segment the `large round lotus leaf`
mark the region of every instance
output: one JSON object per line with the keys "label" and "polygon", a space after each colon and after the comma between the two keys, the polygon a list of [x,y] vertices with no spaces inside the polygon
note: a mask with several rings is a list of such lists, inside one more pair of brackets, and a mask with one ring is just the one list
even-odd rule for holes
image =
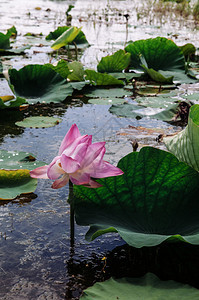
{"label": "large round lotus leaf", "polygon": [[167,281],[161,281],[158,277],[151,273],[147,273],[144,277],[138,278],[125,278],[115,279],[111,278],[104,282],[97,282],[91,287],[85,290],[83,296],[79,299],[86,300],[117,300],[115,299],[124,300],[167,300],[188,299],[195,300],[199,299],[199,290],[193,287],[177,282],[171,280]]}
{"label": "large round lotus leaf", "polygon": [[29,103],[35,103],[40,102],[45,103],[56,102],[60,102],[64,100],[68,96],[72,96],[73,89],[70,84],[64,79],[55,71],[49,67],[44,65],[28,65],[17,71],[16,69],[9,69],[9,82],[16,95],[22,97],[26,98]]}
{"label": "large round lotus leaf", "polygon": [[190,109],[188,124],[186,128],[177,134],[173,136],[169,136],[165,138],[164,137],[164,141],[168,150],[174,154],[180,161],[184,161],[185,162],[191,166],[196,170],[199,171],[199,104],[194,104]]}
{"label": "large round lotus leaf", "polygon": [[37,179],[35,179],[31,178],[29,174],[29,170],[21,169],[23,170],[0,170],[0,200],[10,200],[15,198],[21,194],[25,194],[34,192],[37,186]]}
{"label": "large round lotus leaf", "polygon": [[26,118],[22,121],[21,121],[14,123],[18,126],[32,128],[45,128],[52,127],[58,125],[61,121],[62,123],[62,119],[53,117],[43,116],[36,116],[34,117],[30,117]]}
{"label": "large round lotus leaf", "polygon": [[127,155],[119,161],[118,167],[123,170],[124,174],[119,176],[111,177],[98,180],[103,186],[96,189],[91,189],[80,186],[75,186],[75,208],[76,220],[79,225],[91,226],[86,236],[87,240],[92,240],[103,233],[117,230],[123,239],[130,245],[135,247],[152,246],[157,245],[171,237],[176,238],[180,238],[194,244],[199,244],[199,203],[198,199],[199,189],[199,173],[184,163],[179,161],[175,156],[168,152],[151,147],[143,147],[140,152],[134,152]]}
{"label": "large round lotus leaf", "polygon": [[130,65],[132,69],[143,70],[141,60],[140,61],[141,55],[145,60],[149,69],[151,68],[156,71],[161,70],[185,70],[185,61],[184,56],[182,52],[176,44],[172,41],[168,39],[162,37],[158,37],[153,39],[152,38],[144,40],[139,40],[132,43],[128,45],[125,49],[127,52],[131,53],[131,63]]}
{"label": "large round lotus leaf", "polygon": [[33,154],[26,152],[8,151],[4,150],[0,150],[0,169],[11,170],[21,169],[25,169],[32,170],[40,166],[42,166],[46,164],[40,161],[37,161],[33,155]]}
{"label": "large round lotus leaf", "polygon": [[130,53],[125,53],[125,51],[123,50],[118,50],[118,51],[113,54],[114,55],[109,55],[105,57],[103,57],[97,66],[98,73],[99,72],[104,73],[104,72],[108,73],[115,72],[121,72],[127,68],[130,63],[131,57]]}

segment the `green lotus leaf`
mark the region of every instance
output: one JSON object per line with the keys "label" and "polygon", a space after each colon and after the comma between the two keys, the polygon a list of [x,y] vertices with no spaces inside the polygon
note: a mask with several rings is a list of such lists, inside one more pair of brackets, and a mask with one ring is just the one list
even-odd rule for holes
{"label": "green lotus leaf", "polygon": [[131,96],[132,94],[133,93],[122,88],[110,88],[106,89],[102,88],[96,88],[98,89],[94,89],[88,93],[85,93],[85,96],[91,98],[112,98],[110,97],[117,98],[121,98],[125,96]]}
{"label": "green lotus leaf", "polygon": [[147,273],[145,276],[138,278],[123,278],[117,279],[111,278],[106,281],[102,282],[96,282],[93,286],[86,289],[83,294],[80,298],[82,300],[117,300],[115,299],[124,300],[152,300],[157,299],[161,300],[166,299],[170,300],[179,299],[188,299],[197,300],[199,297],[199,292],[196,288],[172,280],[166,281],[162,281],[155,275],[151,273]]}
{"label": "green lotus leaf", "polygon": [[45,116],[33,116],[35,117],[30,117],[26,118],[23,120],[15,123],[16,125],[21,127],[36,128],[46,128],[55,126],[62,122],[62,119],[53,117]]}
{"label": "green lotus leaf", "polygon": [[139,40],[129,44],[125,49],[125,51],[131,53],[131,61],[130,68],[140,71],[144,71],[143,70],[142,64],[140,59],[142,55],[147,63],[148,68],[156,71],[163,70],[168,71],[166,70],[174,71],[178,70],[185,71],[185,61],[184,56],[182,52],[176,44],[172,41],[168,39],[162,37],[158,37],[153,39],[152,38],[144,40]]}
{"label": "green lotus leaf", "polygon": [[81,28],[79,28],[72,26],[74,27],[71,27],[67,30],[63,32],[61,36],[58,37],[52,45],[51,48],[54,50],[56,50],[74,41],[74,40],[77,36],[81,30]]}
{"label": "green lotus leaf", "polygon": [[19,170],[1,170],[0,168],[0,200],[10,200],[15,198],[21,194],[25,194],[34,192],[37,186],[37,179],[34,179],[30,177],[29,170],[23,170],[25,169]]}
{"label": "green lotus leaf", "polygon": [[1,56],[12,55],[23,55],[25,54],[25,50],[29,49],[32,47],[29,45],[24,46],[19,48],[1,49],[0,50],[0,54]]}
{"label": "green lotus leaf", "polygon": [[6,35],[8,35],[8,36],[16,38],[17,34],[17,31],[15,26],[12,26],[12,27],[8,29]]}
{"label": "green lotus leaf", "polygon": [[3,109],[7,109],[19,107],[22,105],[27,103],[28,102],[24,99],[20,97],[17,97],[17,98],[13,100],[7,101],[5,102],[0,96],[0,110]]}
{"label": "green lotus leaf", "polygon": [[79,225],[92,226],[85,237],[89,240],[95,238],[102,229],[102,234],[106,228],[112,232],[114,227],[123,239],[130,245],[135,247],[152,246],[157,245],[171,237],[178,239],[180,238],[194,244],[199,244],[199,223],[198,219],[199,209],[198,192],[199,194],[199,173],[184,163],[179,161],[175,156],[168,152],[151,147],[144,147],[138,152],[131,153],[121,159],[117,166],[124,171],[124,175],[97,180],[103,186],[96,189],[91,189],[80,186],[75,186],[75,210],[76,220]]}
{"label": "green lotus leaf", "polygon": [[118,72],[113,72],[115,73],[110,73],[110,75],[118,79],[126,79],[124,80],[129,81],[133,79],[134,78],[138,78],[142,76],[144,74],[142,73],[136,73],[132,72],[128,73]]}
{"label": "green lotus leaf", "polygon": [[184,45],[179,47],[182,51],[184,55],[185,59],[187,59],[191,57],[193,55],[195,55],[196,49],[194,45],[190,43],[188,43]]}
{"label": "green lotus leaf", "polygon": [[[50,32],[48,36],[46,36],[46,40],[55,40],[61,36],[64,32],[71,28],[70,26],[61,26],[63,27],[58,27],[55,31],[51,32]],[[82,44],[88,44],[88,42],[86,38],[84,33],[81,30],[75,38],[74,41],[77,45]]]}
{"label": "green lotus leaf", "polygon": [[0,169],[10,170],[23,169],[32,170],[38,167],[45,165],[46,164],[40,161],[37,161],[33,155],[33,154],[26,152],[12,151],[0,150]]}
{"label": "green lotus leaf", "polygon": [[153,70],[155,69],[144,67],[146,66],[142,65],[147,74],[151,77],[151,79],[157,82],[165,84],[172,84],[173,82],[173,76],[169,77],[166,77],[162,75],[162,74],[157,71]]}
{"label": "green lotus leaf", "polygon": [[65,60],[61,59],[62,60],[58,61],[57,65],[53,66],[55,65],[53,65],[49,63],[44,65],[52,69],[65,79],[66,79],[71,72],[69,69],[68,64]]}
{"label": "green lotus leaf", "polygon": [[[133,104],[127,103],[123,103],[125,104],[112,105],[109,110],[112,113],[120,117],[134,118],[138,118],[149,117],[154,119],[158,119],[164,121],[170,122],[171,121],[176,121],[180,119],[176,119],[178,112],[179,103],[172,104],[168,105],[168,107],[162,105],[161,109],[156,106],[152,104],[150,106],[152,107],[148,107],[144,108],[140,106]],[[144,102],[142,105],[144,106]],[[160,102],[160,106],[161,108],[161,104]]]}
{"label": "green lotus leaf", "polygon": [[130,63],[131,58],[131,54],[129,53],[127,53],[123,50],[118,50],[118,51],[113,54],[114,55],[109,55],[105,57],[103,57],[97,66],[97,71],[102,73],[121,72],[127,68]]}
{"label": "green lotus leaf", "polygon": [[84,76],[85,74],[83,65],[79,62],[77,61],[73,61],[75,62],[68,63],[68,67],[71,72],[69,76],[67,77],[71,80],[69,81],[75,81],[79,82],[84,81]]}
{"label": "green lotus leaf", "polygon": [[195,104],[190,108],[188,124],[184,130],[173,136],[168,137],[170,136],[164,138],[164,141],[168,150],[174,154],[180,161],[184,161],[185,162],[196,170],[199,171],[199,104]]}
{"label": "green lotus leaf", "polygon": [[29,174],[29,170],[33,170],[37,167],[45,165],[45,163],[36,160],[32,154],[27,152],[8,151],[4,150],[0,150],[0,200],[8,200],[13,199],[22,194],[31,193],[35,191],[37,184],[37,179],[31,178]]}
{"label": "green lotus leaf", "polygon": [[188,83],[197,83],[198,81],[195,76],[194,73],[191,77],[190,74],[191,71],[189,69],[188,72],[186,74],[180,71],[164,71],[160,70],[159,73],[163,75],[165,77],[173,77],[173,81],[175,82],[184,83],[190,84]]}
{"label": "green lotus leaf", "polygon": [[97,72],[93,70],[88,70],[89,69],[85,70],[85,72],[86,76],[85,79],[90,81],[91,84],[99,86],[114,85],[124,85],[123,81],[117,79],[110,75]]}
{"label": "green lotus leaf", "polygon": [[0,32],[0,49],[9,49],[10,47],[10,34],[4,34]]}
{"label": "green lotus leaf", "polygon": [[111,98],[113,97],[109,98],[108,97],[104,98],[98,98],[90,99],[89,98],[88,103],[92,104],[105,105],[120,104],[125,102],[125,99],[123,98]]}
{"label": "green lotus leaf", "polygon": [[9,69],[9,84],[14,93],[18,96],[23,97],[31,104],[39,102],[48,103],[52,102],[57,103],[62,101],[66,99],[66,97],[71,96],[73,92],[72,86],[56,72],[47,66],[43,65],[28,65],[17,71],[16,69]]}

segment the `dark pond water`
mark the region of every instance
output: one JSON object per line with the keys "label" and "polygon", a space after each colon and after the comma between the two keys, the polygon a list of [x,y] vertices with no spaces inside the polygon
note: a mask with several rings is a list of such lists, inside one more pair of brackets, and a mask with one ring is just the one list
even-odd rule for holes
{"label": "dark pond water", "polygon": [[[40,180],[35,193],[29,196],[25,196],[8,203],[1,202],[0,211],[0,299],[12,300],[49,299],[78,299],[82,287],[93,283],[97,277],[104,277],[102,258],[110,251],[124,243],[117,234],[104,236],[91,243],[85,242],[84,235],[88,228],[76,226],[74,253],[70,250],[69,215],[69,207],[67,203],[68,187],[57,190],[51,190],[51,182],[47,180]],[[132,1],[128,0],[108,1],[87,1],[81,0],[77,1],[19,0],[1,0],[0,5],[1,33],[15,24],[19,34],[16,45],[21,46],[28,43],[34,45],[24,56],[6,57],[2,58],[4,65],[19,68],[26,64],[54,61],[49,44],[45,40],[45,36],[51,31],[66,24],[65,12],[71,3],[75,8],[71,11],[72,19],[72,25],[81,26],[91,46],[80,53],[79,58],[86,67],[95,67],[100,58],[108,53],[112,53],[117,49],[124,47],[125,41],[158,36],[173,37],[181,45],[187,41],[192,42],[197,46],[199,45],[197,26],[189,16],[185,17],[177,13],[171,13],[165,9],[164,13],[149,1]],[[146,118],[139,120],[119,118],[109,113],[109,105],[89,105],[79,97],[59,106],[42,107],[26,112],[18,112],[12,115],[0,114],[0,141],[1,149],[10,150],[26,151],[34,154],[38,160],[43,160],[49,163],[56,154],[61,141],[73,122],[77,124],[82,134],[92,134],[94,141],[107,141],[107,147],[106,160],[116,164],[119,159],[132,150],[130,141],[137,137],[141,145],[146,144],[164,148],[156,142],[157,133],[140,132],[138,138],[136,133],[129,133],[128,126],[140,126],[148,128],[157,128],[167,132],[182,129],[163,122]],[[39,113],[61,117],[62,121],[59,125],[46,129],[23,129],[13,124],[27,115],[39,115]],[[0,82],[1,95],[10,93],[6,82],[3,78]],[[43,33],[43,37],[38,38],[24,37],[26,32]],[[125,14],[129,14],[128,29],[127,33]],[[180,89],[188,90],[190,86],[185,86]],[[153,7],[148,15],[149,7]],[[141,254],[136,254],[142,260]]]}

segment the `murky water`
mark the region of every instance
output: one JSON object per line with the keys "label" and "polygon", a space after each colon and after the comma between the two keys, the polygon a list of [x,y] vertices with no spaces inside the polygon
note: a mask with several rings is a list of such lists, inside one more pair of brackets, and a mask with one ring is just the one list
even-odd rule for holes
{"label": "murky water", "polygon": [[[187,42],[193,42],[195,46],[199,46],[198,32],[194,23],[188,16],[184,22],[184,18],[177,14],[178,23],[174,14],[167,20],[164,14],[158,13],[154,16],[151,11],[147,16],[151,2],[124,0],[113,1],[99,0],[90,1],[80,0],[76,1],[22,0],[1,0],[0,5],[0,31],[2,32],[15,24],[19,34],[16,45],[21,46],[28,43],[35,45],[24,55],[1,59],[5,64],[19,68],[28,63],[45,63],[53,60],[49,43],[45,41],[45,36],[51,31],[66,24],[65,12],[70,4],[75,6],[71,12],[72,18],[72,25],[81,26],[91,46],[79,54],[80,59],[86,67],[95,67],[98,60],[107,53],[113,53],[116,49],[124,47],[126,41],[159,36],[172,37],[180,44]],[[69,238],[69,207],[67,203],[68,187],[58,190],[52,190],[50,180],[40,180],[34,195],[7,203],[1,203],[0,210],[0,258],[0,284],[0,299],[8,300],[51,299],[64,299],[66,291],[73,275],[67,265],[71,258]],[[13,124],[24,117],[23,113],[16,113],[8,123],[8,116],[0,116],[0,137],[1,149],[25,151],[32,152],[39,160],[43,160],[49,163],[56,154],[61,141],[67,131],[73,123],[77,124],[82,134],[86,133],[93,134],[94,141],[106,140],[107,144],[106,159],[114,164],[123,156],[133,150],[129,140],[137,137],[137,132],[129,134],[127,129],[123,135],[123,129],[130,125],[134,127],[139,126],[150,128],[157,128],[168,131],[177,129],[166,123],[155,120],[144,119],[138,120],[118,118],[108,112],[109,105],[97,105],[85,104],[78,98],[71,104],[64,104],[60,107],[54,108],[48,114],[59,116],[64,120],[55,127],[44,129],[21,129]],[[124,243],[116,234],[100,238],[91,243],[87,243],[83,237],[88,228],[76,227],[76,235],[75,251],[73,258],[77,263],[86,259],[89,264],[94,256],[103,257],[106,251]],[[145,139],[143,143],[158,146],[154,134],[144,132]],[[0,81],[1,94],[11,93],[5,81]],[[43,33],[43,37],[33,38],[23,37],[27,32],[38,33]],[[128,25],[124,14],[129,14]],[[40,43],[46,46],[40,48]],[[139,132],[142,139],[143,133]]]}

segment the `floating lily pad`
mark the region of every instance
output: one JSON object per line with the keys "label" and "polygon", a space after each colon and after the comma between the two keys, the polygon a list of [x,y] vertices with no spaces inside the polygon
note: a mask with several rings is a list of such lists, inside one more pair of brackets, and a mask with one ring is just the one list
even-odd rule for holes
{"label": "floating lily pad", "polygon": [[34,117],[30,117],[26,118],[22,121],[17,122],[15,123],[16,125],[21,127],[36,128],[46,128],[55,126],[62,122],[62,119],[53,117],[43,116],[36,116]]}
{"label": "floating lily pad", "polygon": [[103,57],[97,66],[97,70],[102,73],[121,72],[127,68],[130,63],[131,59],[131,54],[129,53],[127,53],[123,50],[118,50],[118,51],[113,54],[114,55],[109,55],[105,57]]}
{"label": "floating lily pad", "polygon": [[92,90],[88,93],[85,94],[86,97],[93,98],[112,98],[110,97],[117,98],[121,98],[125,96],[131,96],[132,94],[133,93],[122,88],[114,88],[104,89],[100,88]]}
{"label": "floating lily pad", "polygon": [[188,124],[186,128],[177,134],[173,136],[164,138],[164,141],[168,150],[174,154],[180,161],[184,161],[185,162],[191,166],[196,170],[199,171],[199,105],[195,103],[190,109]]}
{"label": "floating lily pad", "polygon": [[157,299],[161,300],[166,299],[170,300],[179,299],[188,299],[197,300],[199,297],[199,291],[195,288],[172,280],[166,281],[161,281],[158,277],[151,273],[147,273],[144,277],[138,278],[125,278],[115,279],[111,278],[104,282],[98,282],[84,291],[83,297],[80,297],[81,300],[117,300],[115,299],[124,300],[152,300]]}
{"label": "floating lily pad", "polygon": [[124,85],[123,81],[117,79],[110,75],[97,72],[93,70],[85,70],[86,77],[85,78],[85,79],[90,81],[91,84],[100,86],[113,85]]}
{"label": "floating lily pad", "polygon": [[107,98],[98,98],[90,99],[89,98],[88,103],[92,104],[105,105],[120,104],[125,102],[125,99],[123,98],[109,98],[105,97]]}
{"label": "floating lily pad", "polygon": [[9,69],[9,83],[13,91],[17,96],[24,97],[31,104],[39,102],[46,103],[55,102],[60,102],[66,99],[66,97],[71,96],[73,92],[72,86],[56,72],[47,66],[43,65],[28,65],[17,71],[16,69]]}
{"label": "floating lily pad", "polygon": [[34,192],[37,186],[37,179],[34,179],[30,177],[29,172],[28,170],[14,170],[16,171],[10,170],[0,170],[0,200],[10,200],[15,198],[21,194],[26,194]]}
{"label": "floating lily pad", "polygon": [[55,41],[52,45],[51,48],[54,50],[56,50],[74,41],[74,40],[77,36],[81,30],[81,28],[79,28],[72,26],[74,27],[71,27],[67,30],[62,33]]}
{"label": "floating lily pad", "polygon": [[24,104],[27,104],[27,102],[24,98],[18,97],[16,99],[12,100],[14,98],[13,96],[11,100],[6,100],[6,101],[2,98],[4,97],[0,97],[0,110],[3,109],[7,109],[19,107]]}
{"label": "floating lily pad", "polygon": [[112,113],[120,117],[135,118],[139,118],[148,117],[161,120],[164,121],[170,122],[171,121],[176,121],[175,117],[177,116],[178,111],[179,103],[173,104],[168,105],[168,107],[165,106],[164,108],[152,107],[156,105],[152,105],[151,103],[151,107],[148,107],[144,108],[140,106],[133,104],[127,103],[123,103],[125,104],[112,105],[112,107],[108,110]]}
{"label": "floating lily pad", "polygon": [[199,187],[199,173],[184,163],[179,161],[175,156],[168,152],[151,147],[144,147],[138,152],[133,152],[122,158],[117,166],[124,171],[124,175],[106,178],[97,180],[102,184],[102,188],[92,189],[80,186],[75,186],[75,208],[76,220],[79,225],[91,226],[86,235],[86,239],[91,241],[98,236],[104,233],[117,231],[128,244],[135,247],[152,246],[158,245],[169,238],[178,239],[182,239],[194,244],[199,244],[199,203],[198,199]]}
{"label": "floating lily pad", "polygon": [[0,169],[10,170],[23,169],[33,170],[33,169],[44,165],[46,164],[40,161],[37,161],[33,154],[26,152],[12,151],[0,150]]}
{"label": "floating lily pad", "polygon": [[32,154],[25,152],[8,151],[4,150],[0,150],[0,200],[8,200],[13,199],[22,194],[31,193],[35,191],[37,184],[37,179],[31,178],[29,174],[29,170],[33,170],[35,168],[46,164],[36,160]]}
{"label": "floating lily pad", "polygon": [[4,34],[0,32],[0,49],[9,49],[10,47],[10,34]]}

